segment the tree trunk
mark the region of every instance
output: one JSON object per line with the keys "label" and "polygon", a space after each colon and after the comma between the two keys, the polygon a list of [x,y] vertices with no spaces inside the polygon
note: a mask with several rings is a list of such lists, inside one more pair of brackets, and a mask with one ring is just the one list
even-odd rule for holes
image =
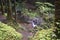
{"label": "tree trunk", "polygon": [[14,6],[15,18],[16,22],[17,21],[17,17],[16,10],[16,0],[14,0]]}
{"label": "tree trunk", "polygon": [[7,18],[10,22],[12,19],[12,11],[11,4],[11,0],[7,0],[7,10],[8,10],[7,14]]}
{"label": "tree trunk", "polygon": [[1,10],[3,16],[4,14],[4,5],[3,4],[4,0],[1,0]]}
{"label": "tree trunk", "polygon": [[[58,22],[60,23],[60,0],[55,0],[55,22]],[[55,25],[57,28],[56,32],[57,36],[57,38],[60,38],[60,34],[58,32],[60,31],[57,29],[60,29],[59,25],[60,25],[60,24],[57,24],[55,23]]]}

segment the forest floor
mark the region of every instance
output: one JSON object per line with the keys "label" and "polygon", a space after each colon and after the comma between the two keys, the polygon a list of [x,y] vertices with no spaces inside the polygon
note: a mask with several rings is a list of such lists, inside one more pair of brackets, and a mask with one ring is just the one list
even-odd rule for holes
{"label": "forest floor", "polygon": [[18,32],[19,32],[23,35],[23,39],[21,40],[29,40],[29,37],[35,35],[30,31],[33,31],[33,26],[32,28],[31,24],[29,24],[23,23],[25,24],[21,23],[22,27],[24,27],[24,30],[18,30]]}

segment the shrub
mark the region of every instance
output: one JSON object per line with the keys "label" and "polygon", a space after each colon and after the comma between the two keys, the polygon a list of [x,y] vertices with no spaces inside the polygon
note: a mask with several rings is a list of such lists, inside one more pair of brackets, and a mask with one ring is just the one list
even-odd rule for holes
{"label": "shrub", "polygon": [[40,32],[39,30],[31,40],[56,40],[56,35],[54,33],[52,28],[50,29],[42,29]]}
{"label": "shrub", "polygon": [[0,22],[0,40],[21,40],[22,39],[22,35],[19,33],[15,31],[16,30],[12,28],[12,27]]}

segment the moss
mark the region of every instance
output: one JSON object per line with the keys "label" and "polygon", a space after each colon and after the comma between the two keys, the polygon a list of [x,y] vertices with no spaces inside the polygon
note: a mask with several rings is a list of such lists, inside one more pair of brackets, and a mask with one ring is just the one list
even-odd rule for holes
{"label": "moss", "polygon": [[20,33],[16,32],[14,28],[12,28],[12,27],[0,22],[0,40],[21,40],[22,39],[22,35]]}

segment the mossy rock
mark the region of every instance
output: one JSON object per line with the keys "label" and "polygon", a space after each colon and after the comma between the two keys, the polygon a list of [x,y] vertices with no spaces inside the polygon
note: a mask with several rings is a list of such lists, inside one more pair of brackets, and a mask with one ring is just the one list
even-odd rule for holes
{"label": "mossy rock", "polygon": [[12,28],[12,27],[0,22],[0,40],[22,40],[22,35],[20,33],[16,32],[14,28]]}

